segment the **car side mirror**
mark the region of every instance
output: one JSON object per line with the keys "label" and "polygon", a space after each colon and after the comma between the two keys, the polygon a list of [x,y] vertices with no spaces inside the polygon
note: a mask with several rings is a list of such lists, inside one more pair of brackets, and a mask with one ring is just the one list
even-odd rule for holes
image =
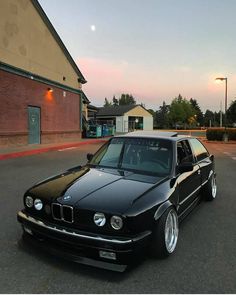
{"label": "car side mirror", "polygon": [[90,161],[92,160],[93,156],[93,154],[89,153],[87,155],[87,160]]}
{"label": "car side mirror", "polygon": [[193,171],[193,163],[189,162],[185,162],[178,165],[178,171],[181,173]]}

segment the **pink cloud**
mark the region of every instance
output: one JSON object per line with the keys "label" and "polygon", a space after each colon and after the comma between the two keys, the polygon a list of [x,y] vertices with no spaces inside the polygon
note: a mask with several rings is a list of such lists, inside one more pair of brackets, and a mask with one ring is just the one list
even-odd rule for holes
{"label": "pink cloud", "polygon": [[139,66],[135,65],[131,65],[124,61],[113,61],[102,59],[98,59],[85,57],[79,59],[77,63],[80,69],[88,82],[84,86],[83,84],[83,89],[88,97],[93,104],[93,101],[100,101],[100,104],[103,104],[105,96],[106,97],[111,100],[114,94],[117,98],[122,93],[130,93],[139,100],[138,103],[144,102],[144,100],[153,100],[153,93],[156,93],[155,87],[149,79],[148,75],[142,71]]}
{"label": "pink cloud", "polygon": [[83,90],[91,101],[91,102],[100,100],[102,105],[105,97],[112,99],[113,95],[115,95],[121,91],[124,91],[126,82],[126,77],[128,69],[128,64],[124,61],[112,61],[108,60],[85,57],[79,59],[77,63],[81,71],[85,77],[88,82],[83,86]]}
{"label": "pink cloud", "polygon": [[80,59],[77,63],[85,76],[86,76],[88,80],[91,79],[98,78],[99,76],[99,80],[107,79],[112,80],[121,79],[123,74],[123,65],[105,60],[92,58],[85,57]]}

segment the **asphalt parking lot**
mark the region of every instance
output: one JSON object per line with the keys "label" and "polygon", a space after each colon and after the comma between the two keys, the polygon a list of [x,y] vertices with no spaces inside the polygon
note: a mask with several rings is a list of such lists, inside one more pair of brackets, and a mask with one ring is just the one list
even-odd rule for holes
{"label": "asphalt parking lot", "polygon": [[94,152],[100,144],[93,144],[36,155],[0,161],[0,185],[1,189],[0,206],[1,221],[0,226],[0,279],[1,293],[236,293],[236,206],[235,187],[236,165],[236,144],[206,143],[207,147],[216,157],[216,165],[218,188],[218,195],[216,201],[208,203],[202,202],[186,220],[181,224],[178,244],[176,254],[165,260],[154,260],[144,254],[144,258],[124,273],[116,273],[65,261],[30,248],[22,243],[20,226],[16,220],[17,211],[22,208],[22,197],[25,190],[39,180],[61,172],[70,167],[86,163],[86,152]]}

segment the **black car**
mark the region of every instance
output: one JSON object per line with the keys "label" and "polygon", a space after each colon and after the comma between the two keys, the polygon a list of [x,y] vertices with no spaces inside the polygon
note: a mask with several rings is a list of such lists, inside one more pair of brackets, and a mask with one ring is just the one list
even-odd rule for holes
{"label": "black car", "polygon": [[40,246],[53,253],[77,262],[120,271],[124,270],[136,253],[147,251],[155,257],[167,257],[175,251],[179,232],[179,223],[199,202],[202,197],[206,200],[211,201],[215,198],[217,189],[214,162],[214,158],[198,139],[185,136],[179,136],[175,133],[156,132],[134,132],[121,136],[114,137],[104,144],[94,155],[88,154],[88,163],[84,166],[80,166],[70,169],[64,173],[45,180],[31,187],[24,195],[24,209],[18,213],[18,220],[22,225],[25,238],[33,243]]}

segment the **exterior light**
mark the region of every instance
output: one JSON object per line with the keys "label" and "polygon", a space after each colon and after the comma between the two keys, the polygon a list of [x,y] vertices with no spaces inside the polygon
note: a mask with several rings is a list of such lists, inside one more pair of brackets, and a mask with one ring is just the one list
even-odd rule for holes
{"label": "exterior light", "polygon": [[53,89],[49,87],[48,89],[47,87],[48,92],[52,93],[53,91]]}
{"label": "exterior light", "polygon": [[93,220],[94,218],[94,222],[97,226],[101,227],[104,226],[106,222],[106,218],[104,214],[102,213],[95,213],[94,217]]}
{"label": "exterior light", "polygon": [[41,200],[39,199],[35,199],[34,204],[35,209],[39,211],[40,210],[43,208],[43,204]]}
{"label": "exterior light", "polygon": [[112,228],[116,230],[120,230],[123,226],[123,221],[121,217],[117,216],[112,216],[110,221]]}
{"label": "exterior light", "polygon": [[32,197],[30,196],[26,196],[25,201],[26,206],[29,208],[33,207],[34,202]]}

